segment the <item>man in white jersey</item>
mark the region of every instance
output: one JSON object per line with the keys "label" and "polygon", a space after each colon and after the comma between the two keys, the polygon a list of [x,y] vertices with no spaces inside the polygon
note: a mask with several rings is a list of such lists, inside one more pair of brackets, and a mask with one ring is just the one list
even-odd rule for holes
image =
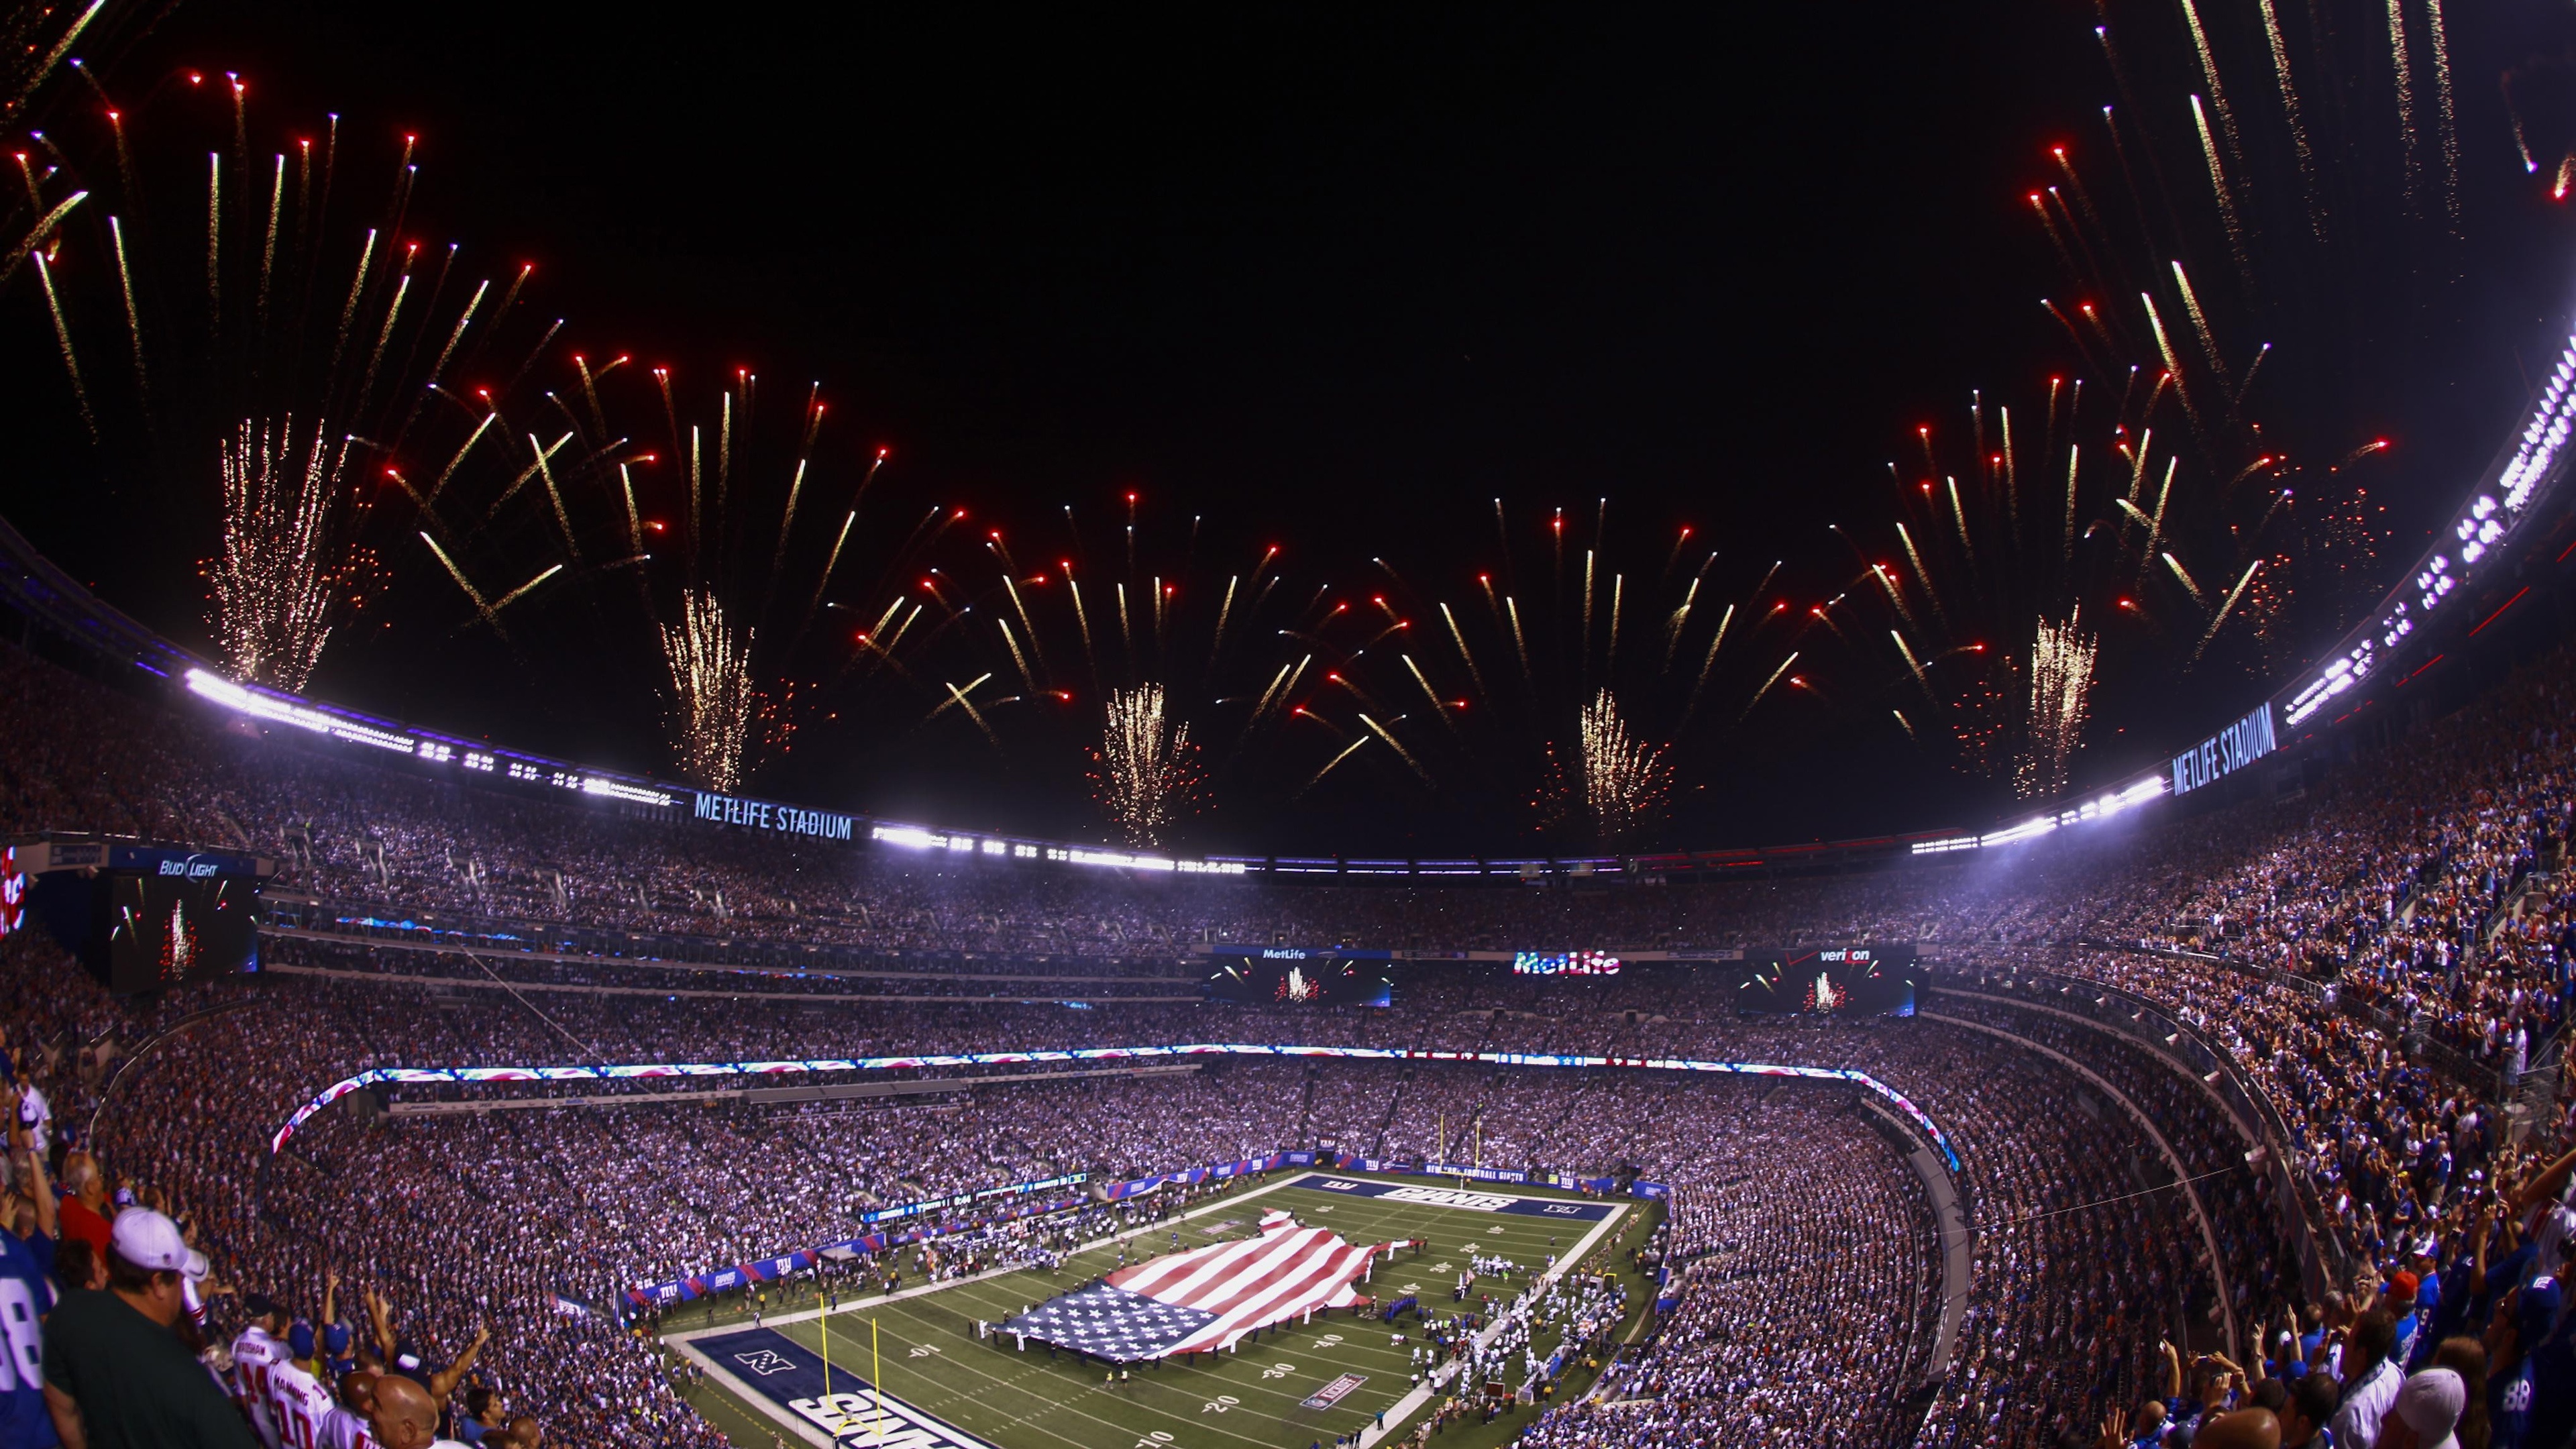
{"label": "man in white jersey", "polygon": [[27,1082],[22,1092],[17,1114],[20,1122],[26,1129],[32,1151],[42,1161],[50,1151],[50,1134],[53,1121],[49,1103],[40,1089],[32,1082]]}
{"label": "man in white jersey", "polygon": [[264,1296],[253,1294],[244,1298],[243,1307],[250,1321],[232,1344],[234,1398],[249,1420],[256,1438],[267,1449],[285,1449],[269,1394],[273,1369],[288,1360],[288,1348],[281,1336],[286,1330],[290,1316]]}
{"label": "man in white jersey", "polygon": [[377,1375],[372,1371],[360,1369],[343,1374],[339,1381],[341,1402],[324,1416],[318,1438],[319,1449],[378,1449],[369,1427],[374,1405],[373,1391]]}
{"label": "man in white jersey", "polygon": [[285,1449],[318,1449],[322,1424],[335,1404],[323,1383],[316,1353],[316,1336],[312,1325],[298,1321],[291,1326],[286,1339],[290,1357],[270,1368],[269,1401]]}

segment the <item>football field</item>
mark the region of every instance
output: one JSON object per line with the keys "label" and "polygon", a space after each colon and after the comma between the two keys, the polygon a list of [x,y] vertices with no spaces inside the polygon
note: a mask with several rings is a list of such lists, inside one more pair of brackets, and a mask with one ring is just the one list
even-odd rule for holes
{"label": "football field", "polygon": [[[665,1341],[710,1371],[694,1401],[739,1449],[836,1442],[817,1419],[842,1429],[837,1444],[908,1449],[1132,1449],[1300,1449],[1363,1430],[1371,1444],[1407,1428],[1438,1401],[1412,1390],[1410,1353],[1423,1339],[1411,1314],[1395,1326],[1344,1309],[1244,1339],[1233,1352],[1131,1369],[1124,1384],[1107,1365],[1030,1341],[1023,1352],[1006,1332],[978,1339],[976,1322],[999,1323],[1116,1267],[1122,1246],[1129,1263],[1181,1251],[1257,1235],[1261,1213],[1278,1209],[1358,1244],[1421,1238],[1421,1250],[1401,1249],[1360,1289],[1383,1304],[1414,1295],[1432,1315],[1451,1313],[1454,1282],[1474,1254],[1512,1259],[1520,1271],[1478,1279],[1477,1291],[1508,1300],[1546,1271],[1614,1272],[1627,1282],[1629,1317],[1612,1336],[1623,1338],[1651,1299],[1652,1287],[1626,1269],[1626,1252],[1650,1225],[1649,1205],[1512,1185],[1470,1184],[1461,1206],[1373,1194],[1440,1186],[1421,1179],[1291,1170],[1196,1205],[1188,1214],[1073,1255],[1060,1272],[1019,1270],[847,1303],[834,1314],[774,1314],[757,1330],[739,1315],[691,1329],[687,1310],[666,1327]],[[1491,1426],[1452,1427],[1440,1440],[1446,1449],[1504,1441],[1536,1413],[1524,1407]],[[1558,1384],[1560,1398],[1587,1388],[1592,1374],[1577,1367]],[[868,1394],[874,1381],[884,1386],[884,1412]]]}

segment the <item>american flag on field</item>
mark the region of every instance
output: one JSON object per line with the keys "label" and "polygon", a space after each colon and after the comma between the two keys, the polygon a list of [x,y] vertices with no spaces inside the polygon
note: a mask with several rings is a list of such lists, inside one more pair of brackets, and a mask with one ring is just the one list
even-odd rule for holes
{"label": "american flag on field", "polygon": [[1286,1212],[1265,1214],[1258,1237],[1168,1255],[1118,1270],[1096,1285],[1062,1295],[1002,1324],[1004,1330],[1120,1363],[1226,1348],[1259,1328],[1294,1319],[1311,1309],[1348,1306],[1362,1297],[1353,1285],[1372,1260],[1397,1244],[1352,1245],[1330,1230],[1299,1226]]}

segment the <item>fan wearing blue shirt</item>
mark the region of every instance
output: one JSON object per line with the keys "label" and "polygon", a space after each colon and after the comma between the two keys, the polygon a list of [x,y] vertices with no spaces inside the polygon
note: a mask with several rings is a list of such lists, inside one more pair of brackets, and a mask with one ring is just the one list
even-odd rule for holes
{"label": "fan wearing blue shirt", "polygon": [[57,1207],[40,1158],[31,1150],[26,1126],[19,1111],[20,1092],[11,1088],[0,1091],[0,1111],[6,1114],[11,1151],[29,1181],[36,1213],[35,1231],[23,1241],[15,1231],[0,1231],[0,1350],[0,1435],[0,1449],[55,1449],[61,1444],[43,1394],[42,1315],[52,1307],[56,1297],[51,1275]]}

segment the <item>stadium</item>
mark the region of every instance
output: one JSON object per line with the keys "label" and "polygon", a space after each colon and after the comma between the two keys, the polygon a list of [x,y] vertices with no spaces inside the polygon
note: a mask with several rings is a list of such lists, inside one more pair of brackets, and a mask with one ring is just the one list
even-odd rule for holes
{"label": "stadium", "polygon": [[[577,339],[651,324],[577,287],[616,327],[547,327],[507,266],[414,243],[412,134],[386,196],[262,118],[231,54],[367,65],[466,110],[454,36],[409,59],[280,21],[103,2],[14,8],[4,128],[25,136],[0,312],[15,460],[0,489],[0,1097],[11,1106],[0,1216],[0,1449],[171,1444],[299,1449],[1273,1449],[1800,1445],[2563,1449],[2576,1442],[2576,1085],[2564,1068],[2576,949],[2576,255],[2562,210],[2576,148],[2559,16],[2445,29],[2440,5],[2392,0],[2361,50],[2315,11],[2103,13],[2064,40],[2107,88],[2189,94],[2162,123],[2099,116],[2117,157],[2042,148],[2032,241],[2073,274],[2009,366],[2043,403],[1968,394],[1972,444],[1925,424],[1828,528],[1765,485],[1642,486],[1645,502],[1723,509],[1754,565],[1670,531],[1622,545],[1610,499],[1465,498],[1472,531],[1220,481],[1182,533],[1139,507],[1086,535],[1027,437],[949,467],[924,511],[896,445],[841,438],[737,369],[707,391]],[[1552,50],[1428,52],[1376,31],[1269,43],[1362,52],[1472,110]],[[936,438],[997,436],[1064,402],[992,344],[1026,391],[935,404],[909,363],[851,363]],[[1305,166],[1359,166],[1259,83],[1238,97]],[[1596,35],[1622,77],[1662,47]],[[2502,101],[2451,85],[2503,55]],[[737,279],[699,300],[765,316]]]}

